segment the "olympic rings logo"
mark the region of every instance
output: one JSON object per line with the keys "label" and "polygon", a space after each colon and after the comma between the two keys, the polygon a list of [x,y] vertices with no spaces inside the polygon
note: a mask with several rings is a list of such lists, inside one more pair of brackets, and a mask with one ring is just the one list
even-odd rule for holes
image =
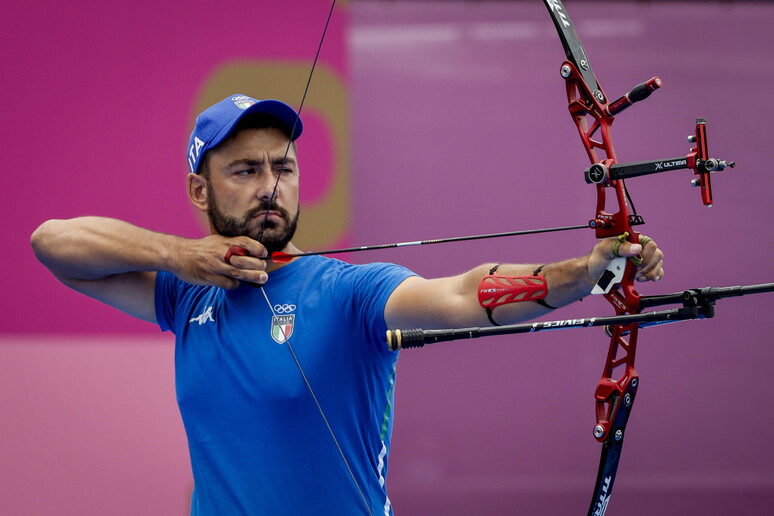
{"label": "olympic rings logo", "polygon": [[284,305],[276,304],[278,305],[274,305],[273,310],[274,308],[275,313],[282,314],[293,312],[296,308],[296,305],[292,304],[282,304]]}

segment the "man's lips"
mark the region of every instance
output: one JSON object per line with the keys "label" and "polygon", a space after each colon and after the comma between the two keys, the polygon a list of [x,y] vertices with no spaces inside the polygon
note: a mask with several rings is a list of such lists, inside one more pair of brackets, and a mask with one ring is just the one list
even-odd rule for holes
{"label": "man's lips", "polygon": [[266,219],[270,219],[268,220],[275,219],[284,220],[283,216],[280,212],[274,211],[262,211],[255,214],[253,218],[260,219],[258,220]]}

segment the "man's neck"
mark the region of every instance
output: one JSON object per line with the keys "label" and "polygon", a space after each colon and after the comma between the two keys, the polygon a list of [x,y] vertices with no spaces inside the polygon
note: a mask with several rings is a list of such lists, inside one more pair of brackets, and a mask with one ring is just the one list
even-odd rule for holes
{"label": "man's neck", "polygon": [[[270,260],[267,261],[267,265],[266,272],[270,273],[298,259],[298,256],[288,261],[277,262]],[[283,248],[281,252],[287,254],[299,254],[303,252],[296,247],[290,242]]]}

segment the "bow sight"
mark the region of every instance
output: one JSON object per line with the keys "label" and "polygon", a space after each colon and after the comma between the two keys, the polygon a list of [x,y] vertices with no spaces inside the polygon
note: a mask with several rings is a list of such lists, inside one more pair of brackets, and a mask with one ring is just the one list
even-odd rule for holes
{"label": "bow sight", "polygon": [[[700,186],[703,203],[710,208],[713,203],[710,174],[717,171],[722,171],[726,167],[735,168],[735,161],[727,162],[721,159],[708,157],[706,130],[706,118],[697,118],[696,123],[696,129],[695,134],[688,136],[688,142],[696,144],[687,156],[660,160],[646,161],[618,164],[609,164],[609,160],[604,160],[591,166],[585,170],[584,175],[587,183],[609,186],[611,180],[623,179],[687,168],[692,170],[694,174],[700,176],[691,181],[692,186]],[[648,83],[643,83],[622,98],[628,98],[634,91]],[[626,105],[626,107],[639,100],[645,99],[647,95]],[[642,223],[641,218],[637,223]]]}

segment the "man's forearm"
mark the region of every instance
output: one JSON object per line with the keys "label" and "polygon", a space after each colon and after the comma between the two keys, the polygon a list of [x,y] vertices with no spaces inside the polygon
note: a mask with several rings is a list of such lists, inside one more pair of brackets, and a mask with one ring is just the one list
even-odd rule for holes
{"label": "man's forearm", "polygon": [[[483,264],[457,276],[427,280],[419,278],[408,279],[395,290],[388,301],[385,314],[389,328],[421,328],[425,329],[479,326],[489,326],[491,322],[478,297],[480,285],[495,264]],[[616,238],[599,240],[588,255],[543,265],[541,272],[546,280],[547,295],[541,299],[552,307],[560,307],[578,300],[589,294],[598,278],[616,256],[630,258],[642,253],[643,260],[638,272],[640,281],[658,281],[663,275],[663,254],[652,240],[645,249],[639,244],[624,242],[615,247]],[[550,309],[534,301],[538,292],[526,301],[508,302],[490,309],[493,321],[499,325],[520,323],[545,314]],[[498,266],[496,273],[503,276],[532,276],[540,264],[503,264]],[[497,298],[503,301],[512,301],[508,298]]]}
{"label": "man's forearm", "polygon": [[[535,271],[542,265],[541,273],[546,281],[547,293],[543,300],[546,304],[556,308],[569,304],[582,298],[589,294],[594,284],[594,280],[590,275],[588,269],[588,255],[587,256],[546,264],[500,264],[494,274],[505,276],[533,276]],[[543,314],[547,311],[547,307],[532,301],[520,301],[501,305],[493,310],[493,318],[500,324],[509,324],[521,322]],[[465,273],[461,279],[460,288],[469,293],[475,293],[475,296],[467,295],[469,302],[475,305],[471,307],[472,311],[479,313],[478,319],[486,319],[484,307],[480,305],[477,296],[482,279],[486,277],[494,264],[485,264]]]}
{"label": "man's forearm", "polygon": [[111,275],[137,271],[170,270],[173,251],[180,237],[159,233],[141,228],[120,220],[100,217],[82,217],[68,220],[50,220],[44,223],[32,234],[31,242],[37,258],[57,276],[64,279],[83,280],[100,279]]}

